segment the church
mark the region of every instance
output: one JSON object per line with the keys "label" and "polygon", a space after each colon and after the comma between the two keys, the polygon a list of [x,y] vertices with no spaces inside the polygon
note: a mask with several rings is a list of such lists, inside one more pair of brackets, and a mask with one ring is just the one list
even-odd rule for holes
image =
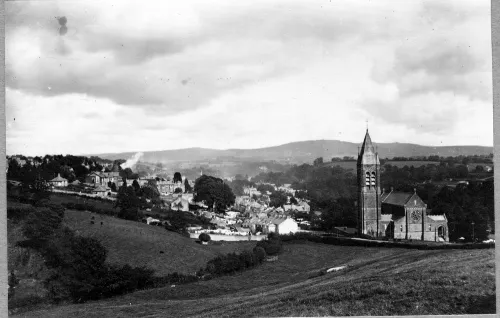
{"label": "church", "polygon": [[391,190],[387,192],[381,191],[380,180],[380,163],[378,155],[373,145],[367,129],[363,143],[358,153],[357,166],[358,206],[358,233],[366,234],[375,237],[386,237],[390,239],[399,239],[443,242],[449,241],[447,220],[445,215],[432,215],[423,201],[418,195],[415,190],[411,193],[399,192]]}

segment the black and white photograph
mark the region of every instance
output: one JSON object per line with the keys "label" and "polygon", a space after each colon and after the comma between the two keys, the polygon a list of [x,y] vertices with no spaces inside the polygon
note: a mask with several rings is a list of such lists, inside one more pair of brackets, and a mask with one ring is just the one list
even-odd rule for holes
{"label": "black and white photograph", "polygon": [[262,0],[246,1],[210,0],[137,1],[133,0],[5,1],[5,57],[6,281],[7,310],[10,317],[275,317],[466,315],[496,315],[493,79],[492,4],[485,0]]}

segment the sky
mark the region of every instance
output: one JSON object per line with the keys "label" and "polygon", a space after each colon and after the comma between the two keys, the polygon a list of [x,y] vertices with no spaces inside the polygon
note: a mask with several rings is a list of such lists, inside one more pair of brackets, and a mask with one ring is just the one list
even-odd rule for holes
{"label": "sky", "polygon": [[87,154],[174,149],[196,147],[221,149],[236,148],[259,148],[306,140],[332,139],[361,143],[368,125],[374,143],[396,142],[429,145],[493,145],[492,67],[490,2],[484,0],[426,1],[308,0],[184,1],[30,1],[6,2],[6,53],[5,62],[6,90],[7,154],[41,155],[48,154]]}

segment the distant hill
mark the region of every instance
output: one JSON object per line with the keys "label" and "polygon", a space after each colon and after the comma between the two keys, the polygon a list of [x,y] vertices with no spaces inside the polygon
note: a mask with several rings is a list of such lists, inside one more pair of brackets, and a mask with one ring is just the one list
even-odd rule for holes
{"label": "distant hill", "polygon": [[[326,161],[333,157],[353,156],[357,157],[358,148],[361,144],[334,140],[315,140],[295,142],[277,146],[257,149],[232,149],[222,150],[202,148],[190,148],[174,150],[152,151],[144,152],[140,160],[144,162],[164,162],[162,163],[185,161],[267,161],[274,160],[280,162],[299,163],[311,162],[318,157],[323,157]],[[381,143],[375,144],[381,158],[437,155],[441,156],[476,155],[486,155],[493,152],[493,147],[475,146],[446,146],[438,147],[404,143]],[[98,154],[99,157],[112,160],[119,159],[127,159],[133,156],[136,152],[126,152],[110,154]]]}

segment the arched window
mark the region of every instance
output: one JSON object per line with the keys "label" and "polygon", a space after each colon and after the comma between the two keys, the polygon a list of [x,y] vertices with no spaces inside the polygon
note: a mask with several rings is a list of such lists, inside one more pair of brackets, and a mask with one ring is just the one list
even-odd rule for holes
{"label": "arched window", "polygon": [[369,188],[370,184],[370,173],[368,172],[366,172],[366,179],[365,177],[366,186],[368,186]]}
{"label": "arched window", "polygon": [[400,225],[400,231],[403,232],[403,225]]}
{"label": "arched window", "polygon": [[371,177],[371,185],[374,186],[376,185],[376,176],[375,172],[372,172]]}
{"label": "arched window", "polygon": [[432,231],[432,228],[430,223],[429,226],[429,231]]}

